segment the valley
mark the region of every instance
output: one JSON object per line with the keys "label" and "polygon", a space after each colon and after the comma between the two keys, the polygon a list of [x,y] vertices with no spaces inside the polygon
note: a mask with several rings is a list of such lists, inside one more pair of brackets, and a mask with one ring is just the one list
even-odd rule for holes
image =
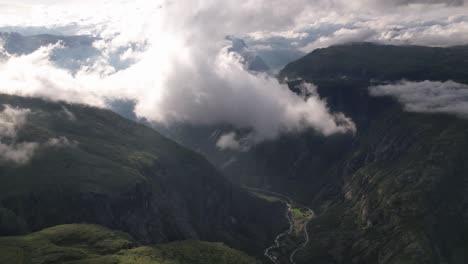
{"label": "valley", "polygon": [[307,224],[314,218],[314,212],[309,208],[294,201],[290,197],[274,192],[255,188],[243,187],[247,190],[266,200],[278,200],[286,205],[285,217],[289,223],[289,228],[277,236],[274,241],[274,244],[265,250],[264,254],[269,260],[275,264],[296,264],[295,260],[295,255],[306,247],[309,242],[309,235],[307,229]]}
{"label": "valley", "polygon": [[[303,103],[311,97],[325,101],[327,109],[335,118],[340,113],[351,118],[356,126],[356,131],[324,135],[312,129],[294,131],[245,147],[233,144],[237,149],[220,149],[217,143],[222,135],[233,130],[241,136],[249,135],[249,129],[237,129],[229,124],[157,126],[146,120],[129,120],[111,111],[84,105],[4,94],[0,95],[0,109],[2,121],[0,173],[0,260],[12,263],[182,263],[345,264],[351,263],[366,264],[464,264],[468,247],[468,164],[468,123],[466,116],[468,54],[466,46],[440,48],[355,43],[318,49],[285,67],[279,74],[280,82]],[[301,95],[304,85],[312,85],[311,94]],[[240,48],[255,61],[261,64],[243,44]],[[407,59],[398,67],[401,62],[393,59],[402,57]],[[124,104],[125,112],[133,112]]]}
{"label": "valley", "polygon": [[[345,264],[349,263],[370,264],[396,264],[402,263],[433,264],[444,263],[463,264],[468,234],[466,183],[467,138],[468,124],[463,106],[453,112],[436,111],[438,104],[413,109],[404,99],[390,96],[375,96],[370,92],[373,87],[390,87],[398,83],[408,90],[413,89],[410,85],[421,86],[423,90],[418,97],[434,102],[441,99],[430,97],[438,94],[450,96],[452,89],[465,93],[467,84],[466,71],[468,56],[466,46],[444,48],[380,45],[368,43],[353,43],[316,50],[305,57],[286,66],[280,74],[291,90],[297,91],[302,82],[309,82],[316,85],[318,94],[324,99],[332,112],[341,112],[352,118],[357,128],[356,134],[333,135],[326,137],[312,131],[283,135],[271,142],[263,142],[244,152],[221,151],[215,147],[217,131],[229,130],[222,126],[194,126],[178,127],[178,142],[203,154],[234,183],[285,194],[309,208],[313,208],[316,215],[307,226],[309,241],[302,249],[295,252],[293,259],[296,263]],[[280,236],[279,245],[273,245],[270,256],[280,257],[287,264],[293,248],[301,243],[296,243],[288,249]],[[447,104],[454,105],[466,101],[466,97],[462,95]],[[448,80],[456,80],[455,88],[450,88]],[[406,58],[402,65],[398,66],[400,57]],[[287,202],[289,198],[279,197]],[[189,141],[187,135],[192,135]]]}

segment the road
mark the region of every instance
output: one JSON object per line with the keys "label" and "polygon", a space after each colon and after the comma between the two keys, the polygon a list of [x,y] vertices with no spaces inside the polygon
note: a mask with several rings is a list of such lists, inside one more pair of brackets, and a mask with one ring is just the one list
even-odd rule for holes
{"label": "road", "polygon": [[[286,204],[285,216],[289,223],[289,228],[285,231],[276,236],[275,240],[273,245],[268,248],[264,251],[264,255],[269,259],[275,264],[283,264],[271,252],[282,247],[281,242],[280,242],[283,237],[291,235],[294,229],[294,225],[293,220],[291,216],[291,210],[293,206],[297,207],[301,207],[305,209],[313,216],[314,214],[313,210],[301,204],[296,202],[288,196],[283,194],[256,188],[244,187],[246,189],[253,192],[274,197]],[[306,247],[309,242],[309,235],[307,231],[307,225],[312,218],[310,218],[304,225],[304,229],[303,231],[305,240],[292,251],[288,258],[290,264],[296,264],[294,258],[297,253],[298,252]]]}

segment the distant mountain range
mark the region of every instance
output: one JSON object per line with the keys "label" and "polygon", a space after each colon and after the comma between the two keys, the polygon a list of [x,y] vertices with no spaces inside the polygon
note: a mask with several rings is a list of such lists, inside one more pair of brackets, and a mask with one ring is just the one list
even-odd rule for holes
{"label": "distant mountain range", "polygon": [[[73,71],[79,70],[81,66],[89,65],[94,61],[97,56],[101,55],[101,51],[92,45],[100,39],[89,35],[71,36],[65,36],[48,34],[32,35],[24,35],[13,32],[0,32],[0,44],[3,44],[3,50],[12,55],[24,55],[32,53],[42,47],[59,43],[63,44],[63,48],[54,50],[51,59],[55,63],[60,67]],[[270,68],[261,56],[255,51],[247,46],[245,42],[241,39],[229,36],[227,39],[232,42],[228,52],[234,52],[240,55],[247,69],[254,72],[271,72]],[[119,63],[117,56],[113,61],[117,65],[114,65],[118,70],[129,66],[123,62]],[[291,60],[282,60],[283,65]]]}
{"label": "distant mountain range", "polygon": [[81,66],[89,65],[93,62],[93,58],[100,55],[100,51],[93,46],[93,44],[97,39],[91,36],[84,35],[80,36],[62,36],[46,34],[41,35],[25,36],[18,33],[12,33],[0,32],[0,44],[3,44],[4,50],[11,55],[24,55],[32,53],[42,47],[59,43],[63,44],[63,48],[54,50],[50,59],[60,67],[73,71],[79,70]]}

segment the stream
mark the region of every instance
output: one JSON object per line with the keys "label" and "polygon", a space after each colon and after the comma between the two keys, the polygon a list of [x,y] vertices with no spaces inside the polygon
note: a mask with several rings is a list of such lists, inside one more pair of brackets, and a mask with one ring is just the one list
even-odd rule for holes
{"label": "stream", "polygon": [[271,260],[272,263],[277,264],[296,264],[294,258],[297,253],[301,250],[305,248],[309,242],[309,235],[307,231],[307,226],[312,218],[305,222],[302,232],[304,236],[305,240],[292,251],[288,258],[289,262],[284,263],[279,260],[272,252],[273,250],[282,248],[281,239],[284,237],[292,235],[294,229],[294,225],[293,220],[291,216],[292,212],[293,204],[305,209],[313,216],[314,214],[313,210],[299,203],[295,202],[289,197],[283,194],[278,193],[265,190],[261,189],[245,187],[247,190],[261,194],[271,196],[283,202],[286,206],[285,217],[288,221],[290,227],[285,231],[276,236],[275,240],[273,245],[266,249],[264,252],[265,257]]}

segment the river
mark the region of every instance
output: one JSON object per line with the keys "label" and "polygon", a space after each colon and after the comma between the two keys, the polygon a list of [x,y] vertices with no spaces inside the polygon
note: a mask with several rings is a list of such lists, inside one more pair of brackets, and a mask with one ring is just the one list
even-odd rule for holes
{"label": "river", "polygon": [[[286,205],[285,216],[289,223],[289,228],[283,232],[277,235],[272,246],[271,246],[264,251],[264,255],[275,264],[296,264],[294,258],[297,253],[301,250],[305,248],[309,242],[309,235],[307,231],[307,225],[314,216],[313,210],[301,204],[294,201],[289,196],[282,194],[261,189],[245,187],[248,190],[259,194],[273,197],[281,201]],[[274,249],[279,249],[284,246],[281,242],[284,237],[288,236],[292,236],[294,229],[294,224],[292,216],[292,210],[293,206],[297,208],[301,208],[306,210],[311,217],[304,223],[304,227],[302,231],[304,238],[304,242],[303,242],[296,246],[286,259],[289,261],[282,261],[277,258],[273,253]]]}

